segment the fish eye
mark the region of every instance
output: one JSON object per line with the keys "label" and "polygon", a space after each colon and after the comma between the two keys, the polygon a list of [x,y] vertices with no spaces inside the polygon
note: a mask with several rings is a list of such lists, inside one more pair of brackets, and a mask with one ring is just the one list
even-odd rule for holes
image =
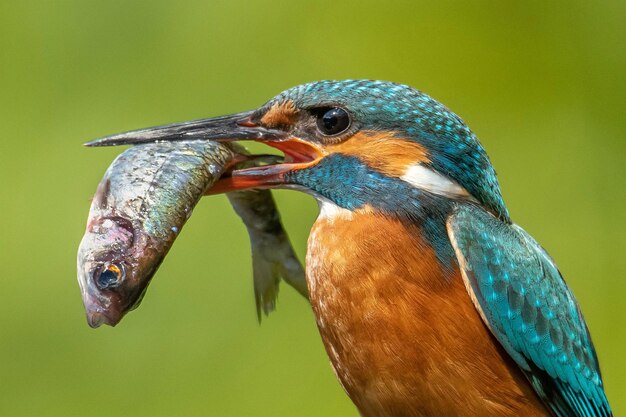
{"label": "fish eye", "polygon": [[125,271],[123,265],[114,263],[104,263],[101,267],[96,269],[93,274],[93,278],[98,288],[103,289],[112,288],[120,285],[123,281],[125,277]]}
{"label": "fish eye", "polygon": [[342,108],[336,107],[328,108],[319,109],[316,113],[318,130],[324,135],[330,136],[339,134],[345,132],[350,127],[351,121],[349,113]]}

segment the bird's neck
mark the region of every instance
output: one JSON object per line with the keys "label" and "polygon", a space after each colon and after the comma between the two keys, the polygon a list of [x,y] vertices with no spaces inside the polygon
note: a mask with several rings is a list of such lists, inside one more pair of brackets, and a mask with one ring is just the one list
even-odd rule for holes
{"label": "bird's neck", "polygon": [[[384,259],[390,256],[398,256],[397,250],[404,250],[407,258],[421,262],[435,260],[437,264],[432,267],[443,272],[439,273],[443,278],[459,268],[446,232],[446,223],[447,209],[423,208],[418,215],[413,215],[409,212],[399,211],[392,213],[384,213],[367,205],[355,210],[349,210],[341,207],[326,199],[319,199],[320,212],[309,237],[307,261],[332,263],[347,264],[364,259]],[[321,257],[313,260],[309,255]],[[327,251],[327,256],[318,255]],[[429,256],[425,257],[426,252]]]}
{"label": "bird's neck", "polygon": [[[344,218],[354,215],[374,213],[378,216],[398,219],[403,224],[421,227],[424,237],[432,245],[439,260],[448,265],[455,256],[447,238],[445,223],[457,199],[472,199],[469,195],[459,197],[458,192],[463,188],[450,182],[444,184],[444,177],[424,166],[415,165],[423,169],[416,175],[409,175],[412,171],[407,171],[405,175],[397,176],[404,172],[391,172],[388,166],[375,168],[363,162],[364,157],[349,154],[333,153],[310,168],[290,172],[286,180],[290,183],[313,195],[321,202],[322,210],[321,219],[327,218],[332,221],[325,213],[337,213],[344,209]],[[385,169],[390,172],[383,173],[378,169]],[[416,176],[422,180],[416,184]]]}

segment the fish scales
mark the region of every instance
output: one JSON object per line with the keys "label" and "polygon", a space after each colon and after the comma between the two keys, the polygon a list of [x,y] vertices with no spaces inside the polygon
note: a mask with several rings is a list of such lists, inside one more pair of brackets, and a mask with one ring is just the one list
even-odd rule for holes
{"label": "fish scales", "polygon": [[114,202],[110,205],[136,221],[142,221],[146,232],[159,239],[167,240],[176,235],[178,227],[184,224],[204,191],[212,185],[235,155],[229,147],[212,142],[189,141],[172,144],[161,143],[132,147],[119,156],[104,176],[110,181],[110,197],[119,198],[120,205]]}
{"label": "fish scales", "polygon": [[[87,229],[78,251],[78,277],[89,323],[93,328],[103,324],[115,325],[126,313],[139,305],[151,279],[202,195],[217,181],[226,168],[246,151],[235,144],[225,145],[207,141],[180,141],[173,143],[150,143],[129,148],[114,160],[101,181],[91,206]],[[303,269],[295,254],[281,223],[274,201],[269,191],[252,190],[234,193],[230,197],[231,203],[248,228],[253,254],[253,273],[258,312],[262,308],[266,314],[274,308],[278,283],[281,276],[306,297],[306,288]]]}

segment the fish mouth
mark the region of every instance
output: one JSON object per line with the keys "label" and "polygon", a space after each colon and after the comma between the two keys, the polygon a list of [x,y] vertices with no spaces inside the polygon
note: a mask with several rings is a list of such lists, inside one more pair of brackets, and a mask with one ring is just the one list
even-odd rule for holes
{"label": "fish mouth", "polygon": [[120,322],[124,314],[121,310],[110,308],[112,307],[106,308],[97,303],[89,303],[85,305],[87,321],[90,327],[97,328],[104,324],[114,327]]}
{"label": "fish mouth", "polygon": [[110,290],[105,292],[94,292],[94,288],[88,288],[93,285],[88,281],[84,281],[79,283],[81,284],[82,297],[88,323],[90,327],[97,328],[104,324],[111,326],[117,325],[121,320],[128,309],[122,307],[120,303],[121,299],[120,295]]}
{"label": "fish mouth", "polygon": [[[107,291],[106,294],[99,294],[95,296],[88,294],[83,295],[83,298],[87,321],[90,327],[95,328],[99,327],[103,324],[108,325],[113,327],[117,325],[128,312],[133,310],[139,306],[147,290],[147,284],[137,296],[128,297],[123,293],[119,293],[114,290]],[[123,302],[128,299],[130,301]]]}
{"label": "fish mouth", "polygon": [[[221,179],[216,182],[206,194],[216,194],[254,188],[274,188],[290,186],[289,173],[308,168],[318,163],[327,154],[320,143],[310,140],[306,140],[293,135],[287,131],[276,128],[267,128],[256,121],[259,115],[257,110],[219,117],[160,126],[122,133],[94,140],[85,144],[85,146],[109,146],[157,142],[191,140],[211,140],[219,142],[252,141],[260,142],[284,152],[284,160],[279,163],[238,169],[237,166],[226,170]],[[252,155],[247,160],[264,155]]]}

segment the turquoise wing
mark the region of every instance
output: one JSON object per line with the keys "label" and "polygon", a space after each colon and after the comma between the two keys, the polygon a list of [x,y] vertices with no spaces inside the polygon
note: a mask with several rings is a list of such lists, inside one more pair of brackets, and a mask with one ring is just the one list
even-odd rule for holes
{"label": "turquoise wing", "polygon": [[520,227],[502,222],[486,211],[473,205],[459,205],[448,221],[448,233],[458,259],[468,291],[487,326],[509,354],[524,372],[534,389],[557,417],[578,416],[582,417],[613,416],[604,391],[598,362],[588,329],[577,303],[553,261],[535,240]]}

